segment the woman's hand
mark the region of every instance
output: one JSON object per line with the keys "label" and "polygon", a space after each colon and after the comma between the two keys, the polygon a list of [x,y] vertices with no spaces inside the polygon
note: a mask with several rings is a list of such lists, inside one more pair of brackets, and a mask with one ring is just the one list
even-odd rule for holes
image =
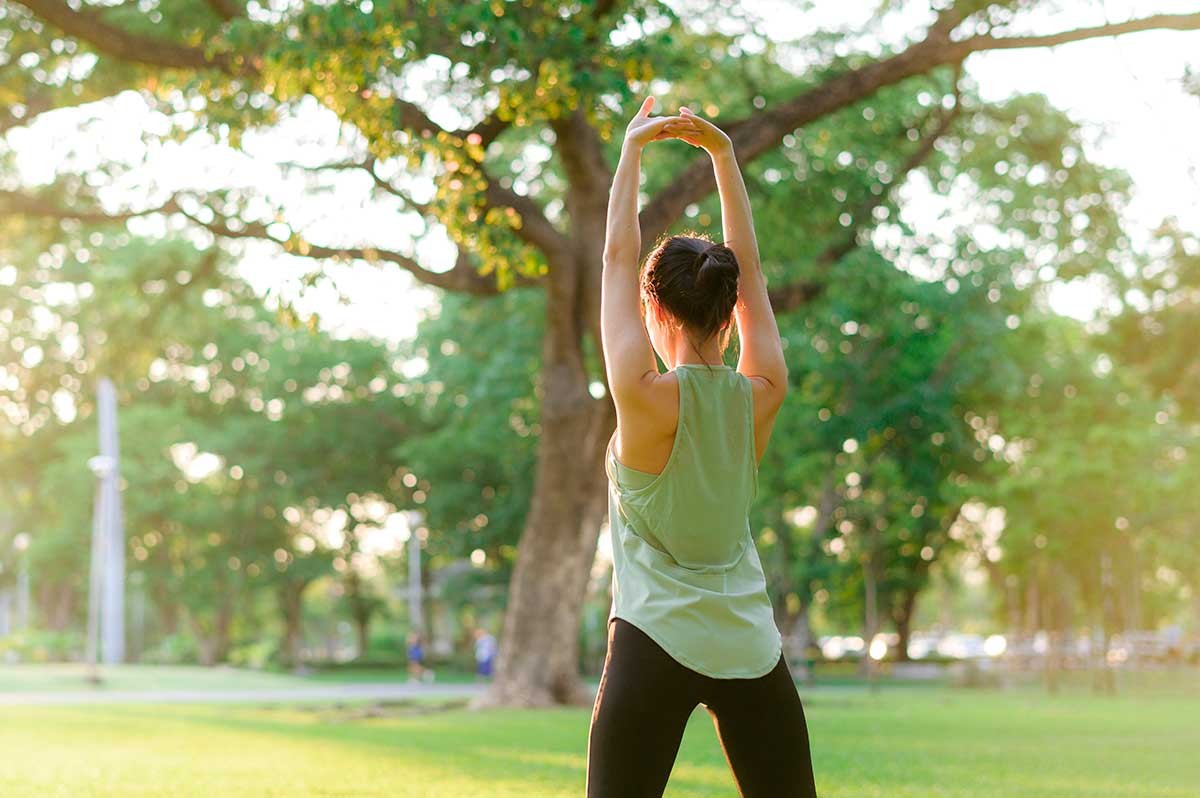
{"label": "woman's hand", "polygon": [[628,125],[625,135],[625,145],[640,149],[650,142],[674,138],[681,138],[685,135],[697,135],[701,132],[693,123],[681,116],[669,116],[652,118],[649,116],[654,104],[654,97],[647,97],[638,112]]}
{"label": "woman's hand", "polygon": [[732,144],[727,134],[719,128],[704,118],[696,115],[686,107],[680,106],[680,117],[687,124],[675,126],[676,136],[694,146],[702,148],[713,157],[732,152]]}

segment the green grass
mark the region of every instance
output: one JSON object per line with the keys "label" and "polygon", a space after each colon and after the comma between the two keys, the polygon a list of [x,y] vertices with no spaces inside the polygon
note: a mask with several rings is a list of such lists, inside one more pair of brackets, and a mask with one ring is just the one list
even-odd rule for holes
{"label": "green grass", "polygon": [[[131,798],[385,798],[579,798],[583,793],[588,710],[470,712],[466,710],[370,718],[348,710],[232,706],[122,706],[0,708],[0,780],[5,798],[121,796]],[[804,691],[821,798],[1194,798],[1200,793],[1200,697],[1147,695],[1098,698],[1077,689],[1053,697],[1037,690],[979,691],[945,688],[890,688],[874,695],[857,687]],[[700,707],[691,719],[666,798],[737,795],[706,712]]]}

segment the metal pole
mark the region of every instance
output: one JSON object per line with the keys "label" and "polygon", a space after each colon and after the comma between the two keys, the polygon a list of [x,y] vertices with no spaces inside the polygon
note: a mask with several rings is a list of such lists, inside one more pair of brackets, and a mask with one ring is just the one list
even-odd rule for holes
{"label": "metal pole", "polygon": [[411,627],[423,631],[421,560],[421,546],[416,527],[420,520],[420,514],[414,511],[409,513],[408,518],[410,532],[408,552],[409,580],[409,618]]}
{"label": "metal pole", "polygon": [[102,602],[103,620],[101,631],[102,658],[105,664],[120,664],[125,658],[124,594],[125,590],[125,545],[120,490],[120,472],[116,392],[113,383],[108,378],[101,378],[98,390],[99,440],[101,456],[109,458],[108,468],[103,476],[102,487],[105,493],[105,508],[106,512],[104,578],[102,588]]}
{"label": "metal pole", "polygon": [[0,638],[7,636],[12,630],[13,625],[11,619],[12,591],[6,588],[0,590]]}
{"label": "metal pole", "polygon": [[86,660],[88,667],[89,679],[94,682],[99,681],[97,661],[100,620],[100,607],[104,560],[104,545],[105,541],[104,528],[105,521],[104,492],[97,462],[100,458],[93,458],[88,463],[97,474],[94,498],[93,525],[89,587],[87,641],[86,639]]}
{"label": "metal pole", "polygon": [[30,626],[29,612],[30,608],[30,587],[28,561],[29,557],[26,551],[22,550],[18,567],[17,596],[16,625],[20,629],[24,629]]}
{"label": "metal pole", "polygon": [[[12,620],[12,593],[11,589],[0,586],[0,638],[7,636],[17,625]],[[0,515],[0,540],[5,540],[12,526],[12,522],[7,515]],[[18,558],[21,554],[18,537],[13,539],[13,548]],[[4,574],[5,566],[3,560],[0,560],[0,575]]]}

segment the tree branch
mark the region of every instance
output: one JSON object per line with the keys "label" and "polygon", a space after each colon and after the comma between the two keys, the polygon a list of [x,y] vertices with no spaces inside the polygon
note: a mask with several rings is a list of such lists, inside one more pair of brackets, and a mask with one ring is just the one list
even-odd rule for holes
{"label": "tree branch", "polygon": [[[485,208],[510,208],[520,216],[522,225],[514,230],[518,238],[541,249],[552,260],[555,253],[569,246],[569,240],[555,228],[535,201],[500,186],[494,178],[481,168],[488,183],[483,196]],[[401,200],[406,206],[423,214],[432,215],[434,210],[427,204],[414,201],[405,193],[377,174],[374,167],[378,161],[374,156],[368,156],[362,161],[352,160],[313,166],[290,162],[280,164],[287,168],[296,168],[311,172],[363,170],[370,175],[378,187]]]}
{"label": "tree branch", "polygon": [[975,36],[959,43],[957,47],[965,47],[968,53],[992,50],[1049,47],[1088,39],[1115,36],[1152,30],[1164,30],[1187,31],[1200,30],[1200,13],[1187,14],[1160,14],[1126,21],[1038,36],[997,37],[990,35]]}
{"label": "tree branch", "polygon": [[59,28],[65,33],[86,43],[99,52],[123,61],[161,67],[197,70],[215,68],[232,74],[256,71],[254,66],[240,57],[222,53],[208,55],[202,48],[192,47],[129,32],[105,22],[100,10],[86,5],[78,11],[62,0],[16,0],[39,18]]}
{"label": "tree branch", "polygon": [[91,210],[69,211],[46,199],[6,190],[0,190],[0,210],[7,214],[17,214],[36,218],[71,219],[87,223],[123,222],[133,218],[160,213],[171,213],[179,210],[174,197],[160,205],[140,210],[134,210],[112,213]]}
{"label": "tree branch", "polygon": [[[568,188],[566,202],[569,209],[574,203],[580,206],[593,206],[606,207],[608,190],[612,179],[612,172],[604,155],[603,143],[581,109],[577,109],[568,116],[550,121],[556,136],[557,146],[567,178]],[[583,214],[573,214],[581,221]]]}
{"label": "tree branch", "polygon": [[69,106],[56,106],[51,98],[47,94],[39,97],[28,97],[22,106],[24,110],[20,116],[16,115],[10,107],[0,112],[0,136],[15,127],[27,126],[39,115],[60,107],[71,107]]}
{"label": "tree branch", "polygon": [[361,161],[353,160],[340,161],[314,166],[291,161],[279,162],[280,166],[286,169],[298,169],[313,173],[328,171],[364,171],[370,176],[377,187],[389,194],[401,200],[406,207],[423,214],[429,214],[433,211],[428,204],[415,201],[408,194],[392,185],[389,181],[380,176],[374,169],[379,160],[374,156],[369,155]]}
{"label": "tree branch", "polygon": [[546,255],[548,262],[554,263],[557,257],[570,248],[570,241],[554,227],[546,217],[541,207],[529,197],[520,195],[499,185],[491,176],[484,172],[488,182],[484,194],[485,205],[490,208],[510,208],[518,214],[522,223],[513,233],[522,240],[538,248]]}
{"label": "tree branch", "polygon": [[[370,247],[333,247],[310,243],[298,235],[282,240],[270,234],[267,225],[260,222],[234,221],[213,212],[214,220],[206,221],[182,208],[175,195],[160,205],[144,209],[110,213],[96,210],[76,210],[63,208],[50,200],[0,189],[0,213],[98,224],[123,222],[133,218],[159,213],[178,213],[218,237],[228,239],[255,239],[273,242],[290,254],[314,259],[355,260],[390,263],[399,266],[423,283],[446,290],[481,295],[498,294],[499,289],[494,278],[481,274],[474,268],[468,253],[460,249],[454,267],[444,272],[435,272],[421,267],[415,260],[396,251]],[[517,275],[513,281],[514,288],[540,283],[540,277]]]}
{"label": "tree branch", "polygon": [[[89,45],[101,53],[126,62],[171,68],[194,69],[215,68],[232,75],[256,76],[261,66],[259,58],[227,53],[207,54],[205,50],[132,33],[104,22],[101,10],[86,6],[77,12],[65,0],[17,0],[39,18],[59,28],[65,33]],[[479,136],[479,143],[486,147],[508,124],[491,115],[474,128],[446,131],[430,119],[423,109],[410,101],[396,100],[396,117],[399,124],[423,137],[443,132],[465,139],[473,134]],[[244,9],[234,0],[206,0],[217,14],[227,20],[244,14]]]}
{"label": "tree branch", "polygon": [[485,149],[505,130],[510,126],[510,121],[501,120],[494,112],[468,131],[463,131],[463,137],[471,143],[472,136],[478,136],[477,144]]}
{"label": "tree branch", "polygon": [[298,235],[282,240],[270,234],[267,226],[261,222],[245,222],[238,219],[239,227],[231,226],[230,220],[214,213],[214,220],[205,222],[196,215],[180,209],[182,215],[219,237],[229,239],[253,239],[269,241],[276,244],[289,254],[316,259],[347,260],[362,260],[370,262],[385,262],[399,266],[423,283],[446,290],[481,295],[489,295],[499,293],[495,280],[480,274],[471,264],[467,253],[460,250],[454,266],[446,272],[434,272],[421,267],[415,260],[392,250],[369,247],[333,247],[310,243]]}
{"label": "tree branch", "polygon": [[817,257],[816,263],[820,265],[830,265],[838,261],[856,247],[858,234],[866,225],[874,211],[885,203],[896,186],[902,185],[909,174],[923,164],[932,153],[938,140],[944,136],[961,112],[961,101],[959,93],[956,88],[954,105],[948,110],[944,109],[939,115],[940,121],[934,130],[923,138],[917,148],[905,161],[899,169],[899,178],[880,185],[879,193],[872,193],[869,199],[852,214],[852,222],[858,222],[857,226],[853,225],[843,240],[833,243]]}
{"label": "tree branch", "polygon": [[[902,52],[849,71],[805,91],[777,107],[725,126],[740,164],[744,164],[775,147],[784,134],[862,100],[883,88],[943,65],[959,64],[971,54],[982,51],[1058,45],[1075,41],[1157,29],[1172,30],[1200,30],[1200,14],[1163,14],[1111,24],[1048,35],[1004,38],[983,35],[956,42],[948,40],[958,12],[947,12],[935,22],[928,35]],[[716,186],[708,156],[699,156],[657,194],[640,215],[643,240],[654,241],[679,217],[687,206],[704,199]]]}
{"label": "tree branch", "polygon": [[[876,209],[884,204],[897,186],[902,185],[909,174],[923,164],[934,150],[937,141],[945,135],[961,112],[961,97],[956,73],[954,96],[955,100],[951,109],[943,109],[938,123],[934,130],[923,138],[919,145],[904,162],[896,179],[881,185],[878,192],[871,195],[852,216],[852,222],[845,236],[832,243],[816,256],[814,263],[818,272],[823,273],[857,247],[859,236]],[[823,280],[807,278],[768,291],[773,311],[779,313],[789,311],[808,303],[821,294],[826,284]]]}
{"label": "tree branch", "polygon": [[96,102],[112,99],[117,94],[99,95],[87,93],[86,89],[80,96],[56,97],[53,92],[43,92],[27,94],[21,106],[23,113],[19,116],[14,113],[12,107],[0,111],[0,136],[12,128],[29,126],[41,114],[62,109],[76,108]]}
{"label": "tree branch", "polygon": [[953,0],[948,6],[938,12],[935,19],[928,32],[928,37],[948,42],[952,31],[967,18],[993,4],[995,0]]}
{"label": "tree branch", "polygon": [[243,6],[236,0],[205,0],[211,9],[222,19],[227,21],[244,16],[245,10]]}
{"label": "tree branch", "polygon": [[[422,137],[429,137],[441,132],[445,132],[443,128],[431,120],[422,108],[413,103],[403,100],[396,100],[396,117],[401,127],[411,130]],[[455,131],[454,135],[464,135],[464,131]]]}

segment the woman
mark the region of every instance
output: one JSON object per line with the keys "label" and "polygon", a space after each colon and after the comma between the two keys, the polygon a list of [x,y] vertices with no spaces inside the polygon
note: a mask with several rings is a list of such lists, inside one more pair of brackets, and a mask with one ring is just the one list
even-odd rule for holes
{"label": "woman", "polygon": [[[684,107],[678,116],[650,118],[654,98],[648,98],[628,127],[610,195],[602,290],[602,333],[608,380],[619,421],[606,453],[614,566],[608,649],[589,732],[587,798],[638,798],[663,795],[687,720],[698,703],[708,709],[742,797],[749,798],[811,798],[816,796],[805,716],[785,659],[747,514],[757,488],[757,468],[786,392],[787,369],[759,261],[748,197],[727,135]],[[637,211],[641,151],[647,143],[672,137],[704,149],[711,157],[719,188],[725,244],[716,244],[697,236],[667,237],[651,251],[639,280],[640,234]],[[736,320],[741,345],[737,370],[722,363],[732,318]],[[659,374],[655,351],[670,370]]]}

